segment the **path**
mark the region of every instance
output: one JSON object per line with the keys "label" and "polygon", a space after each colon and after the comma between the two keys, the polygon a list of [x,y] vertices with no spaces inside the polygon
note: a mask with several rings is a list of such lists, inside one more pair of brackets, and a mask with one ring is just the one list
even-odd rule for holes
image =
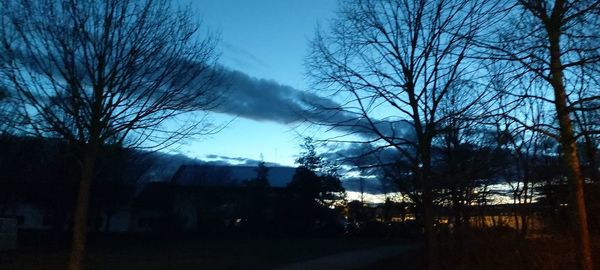
{"label": "path", "polygon": [[415,245],[405,245],[401,246],[396,246],[366,249],[336,254],[311,260],[299,262],[273,269],[275,270],[351,270],[367,266],[383,259],[401,254],[403,252],[417,248],[419,247]]}

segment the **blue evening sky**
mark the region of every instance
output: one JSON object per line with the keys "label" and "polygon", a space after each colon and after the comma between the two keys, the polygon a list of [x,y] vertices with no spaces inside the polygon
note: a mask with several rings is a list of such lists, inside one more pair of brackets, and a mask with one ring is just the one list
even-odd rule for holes
{"label": "blue evening sky", "polygon": [[[218,47],[221,52],[220,63],[228,68],[239,71],[258,79],[266,79],[304,91],[309,87],[304,75],[303,63],[308,51],[308,43],[313,36],[318,23],[326,25],[328,19],[333,17],[336,6],[336,0],[193,0],[192,7],[207,28],[220,32],[221,40]],[[228,125],[226,129],[217,134],[191,141],[180,147],[179,152],[188,156],[203,159],[208,155],[214,155],[260,159],[262,154],[265,161],[279,163],[285,165],[293,165],[295,157],[300,150],[298,146],[300,142],[299,129],[293,129],[294,125],[281,124],[267,120],[257,121],[240,116]],[[233,116],[215,113],[214,118],[217,122],[225,122],[231,120]]]}

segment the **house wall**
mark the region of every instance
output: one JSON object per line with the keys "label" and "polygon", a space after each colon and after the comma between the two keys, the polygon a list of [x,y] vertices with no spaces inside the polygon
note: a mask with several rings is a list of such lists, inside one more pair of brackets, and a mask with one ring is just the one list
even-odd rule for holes
{"label": "house wall", "polygon": [[13,218],[0,218],[0,251],[4,251],[13,250],[17,249],[17,220]]}
{"label": "house wall", "polygon": [[[4,207],[3,216],[13,218],[17,221],[17,229],[43,230],[48,230],[52,229],[52,213],[34,205],[26,204],[17,204],[9,207]],[[103,232],[124,232],[133,231],[131,223],[132,221],[129,209],[123,209],[111,215],[109,227],[106,226],[107,219],[104,214],[98,217],[89,217],[90,222],[100,219],[100,223],[94,226],[90,225],[89,228],[93,228]],[[68,218],[63,228],[68,230],[71,225]]]}
{"label": "house wall", "polygon": [[198,228],[198,211],[195,205],[194,195],[186,192],[180,192],[176,197],[173,203],[173,212],[179,220],[182,230],[187,232],[196,231]]}
{"label": "house wall", "polygon": [[27,204],[18,204],[11,207],[5,209],[4,214],[7,217],[14,217],[17,221],[17,228],[22,229],[51,229],[51,216],[48,212],[33,205]]}
{"label": "house wall", "polygon": [[[102,230],[106,232],[116,232],[120,233],[129,231],[131,226],[130,223],[131,222],[130,211],[128,210],[123,209],[113,214],[110,219],[110,222],[107,229],[106,230],[106,226],[103,226]],[[107,218],[103,218],[104,223],[108,222]]]}

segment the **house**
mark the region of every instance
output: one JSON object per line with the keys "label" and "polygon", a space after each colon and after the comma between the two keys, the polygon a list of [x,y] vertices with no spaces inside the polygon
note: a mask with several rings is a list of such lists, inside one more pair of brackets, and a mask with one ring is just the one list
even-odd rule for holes
{"label": "house", "polygon": [[[137,188],[138,192],[124,193],[127,198],[113,198],[111,192],[91,192],[97,198],[91,198],[88,225],[90,231],[119,232],[140,232],[176,226],[185,231],[193,231],[198,229],[199,223],[206,224],[218,222],[233,223],[240,217],[239,209],[256,194],[256,188],[246,187],[244,182],[256,177],[256,167],[248,166],[182,165],[169,181],[144,183]],[[5,200],[0,201],[0,217],[16,219],[18,229],[43,230],[59,229],[64,231],[71,226],[72,214],[76,188],[72,182],[44,180],[43,173],[27,176],[26,181],[21,179],[10,181],[2,192],[6,193]],[[282,196],[283,188],[293,177],[295,169],[290,167],[269,167],[269,181],[271,185],[266,191],[269,197]]]}
{"label": "house", "polygon": [[185,165],[184,165],[180,167],[169,182],[156,182],[147,184],[136,198],[130,210],[131,219],[133,223],[130,230],[134,231],[169,230],[178,230],[187,231],[227,229],[247,223],[249,218],[254,215],[252,207],[260,208],[262,218],[269,219],[274,210],[267,204],[285,196],[284,187],[292,178],[296,169],[288,167],[269,167],[269,178],[270,187],[254,187],[244,184],[256,175],[256,167],[244,166]]}
{"label": "house", "polygon": [[[256,166],[238,166],[216,165],[182,165],[175,173],[171,180],[172,183],[182,186],[239,186],[243,185],[245,181],[253,179],[257,175]],[[271,187],[285,187],[293,178],[296,169],[292,167],[274,166],[268,168],[268,180]]]}

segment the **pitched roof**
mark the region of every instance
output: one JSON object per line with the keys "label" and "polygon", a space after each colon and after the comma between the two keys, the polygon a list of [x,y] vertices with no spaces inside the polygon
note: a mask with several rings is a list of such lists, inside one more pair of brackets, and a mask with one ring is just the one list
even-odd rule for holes
{"label": "pitched roof", "polygon": [[[256,170],[257,166],[238,166],[216,165],[181,165],[171,180],[173,184],[183,186],[237,186],[243,184],[244,181],[255,178],[257,174]],[[289,167],[268,167],[268,180],[271,186],[276,187],[282,187],[287,185],[292,179],[295,172],[295,168]]]}

